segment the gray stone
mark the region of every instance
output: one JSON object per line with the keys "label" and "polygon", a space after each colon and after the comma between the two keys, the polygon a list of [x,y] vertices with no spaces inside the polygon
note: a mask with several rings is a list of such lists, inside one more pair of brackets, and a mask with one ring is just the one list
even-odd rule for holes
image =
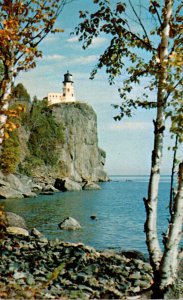
{"label": "gray stone", "polygon": [[46,237],[42,236],[40,236],[39,239],[39,243],[46,244],[48,243],[48,239]]}
{"label": "gray stone", "polygon": [[1,186],[0,189],[0,198],[5,199],[23,198],[23,194],[21,192],[14,189],[9,186]]}
{"label": "gray stone", "polygon": [[29,232],[25,229],[17,227],[13,227],[13,226],[11,227],[7,227],[6,229],[7,233],[14,235],[18,235],[29,236]]}
{"label": "gray stone", "polygon": [[32,285],[35,284],[35,281],[33,276],[29,275],[26,277],[26,281],[28,285]]}
{"label": "gray stone", "polygon": [[35,228],[32,228],[31,233],[32,236],[39,237],[43,236],[43,235],[40,231]]}
{"label": "gray stone", "polygon": [[47,192],[51,192],[56,193],[54,192],[58,192],[60,191],[53,186],[49,184],[47,185],[43,188],[43,191]]}
{"label": "gray stone", "polygon": [[23,272],[17,272],[19,271],[15,272],[13,276],[15,280],[20,280],[18,279],[26,278],[26,274]]}
{"label": "gray stone", "polygon": [[[0,178],[0,187],[5,186],[10,187],[10,184],[7,182]],[[2,176],[3,176],[3,175],[2,174]]]}
{"label": "gray stone", "polygon": [[67,218],[59,224],[60,229],[70,230],[74,230],[82,228],[81,227],[81,226],[77,220],[71,217],[69,217]]}
{"label": "gray stone", "polygon": [[31,190],[29,185],[21,182],[19,178],[13,174],[8,174],[10,175],[5,176],[5,180],[10,184],[11,188],[12,188],[22,193],[22,194],[26,194],[31,193]]}
{"label": "gray stone", "polygon": [[67,191],[81,191],[82,189],[81,185],[78,183],[71,180],[67,178],[66,180],[65,178],[65,187]]}
{"label": "gray stone", "polygon": [[0,177],[0,198],[6,198],[4,199],[11,198],[17,198],[30,197],[34,197],[37,195],[31,191],[31,184],[32,180],[24,175],[21,179],[21,177],[16,176],[13,174],[6,175],[1,172]]}
{"label": "gray stone", "polygon": [[12,226],[15,227],[19,227],[25,229],[27,229],[27,226],[25,221],[24,218],[12,212],[6,212],[5,214],[6,218],[7,226],[12,227]]}
{"label": "gray stone", "polygon": [[34,192],[38,192],[42,191],[43,187],[40,185],[33,182],[32,181],[31,187],[31,191]]}
{"label": "gray stone", "polygon": [[139,273],[138,271],[129,275],[129,279],[134,279],[134,280],[142,278],[141,277],[140,271]]}
{"label": "gray stone", "polygon": [[63,179],[57,178],[55,182],[55,188],[56,188],[64,192],[67,191],[81,191],[82,189],[81,185],[78,183],[73,181],[68,178]]}
{"label": "gray stone", "polygon": [[88,182],[83,186],[83,190],[100,190],[101,188],[99,185],[93,182]]}

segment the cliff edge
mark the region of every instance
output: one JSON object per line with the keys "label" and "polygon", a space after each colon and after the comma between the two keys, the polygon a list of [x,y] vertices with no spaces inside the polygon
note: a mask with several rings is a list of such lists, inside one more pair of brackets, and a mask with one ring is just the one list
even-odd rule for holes
{"label": "cliff edge", "polygon": [[[54,143],[50,138],[49,151],[46,163],[37,159],[38,148],[41,142],[31,134],[35,133],[36,126],[30,131],[25,132],[25,128],[21,128],[21,148],[26,155],[27,156],[22,155],[21,168],[23,174],[26,167],[30,172],[30,174],[37,183],[45,183],[54,185],[56,179],[64,179],[66,178],[79,183],[85,182],[91,182],[108,181],[108,177],[104,169],[106,154],[104,150],[100,149],[98,145],[97,126],[97,117],[92,107],[85,103],[77,102],[67,103],[55,104],[46,108],[46,113],[54,122],[59,128],[62,127],[63,135],[63,139],[60,141],[54,138]],[[39,152],[39,158],[41,153],[46,152],[46,144],[48,144],[48,138],[45,130],[45,142]],[[49,164],[49,157],[55,160],[54,164]],[[29,157],[31,157],[31,163],[26,166],[29,161]],[[52,131],[52,136],[55,134]]]}

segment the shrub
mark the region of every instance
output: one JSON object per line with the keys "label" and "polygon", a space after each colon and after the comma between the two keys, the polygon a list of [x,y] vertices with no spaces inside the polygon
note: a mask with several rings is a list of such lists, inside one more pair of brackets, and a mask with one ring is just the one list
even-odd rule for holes
{"label": "shrub", "polygon": [[20,162],[20,149],[18,132],[17,130],[13,130],[15,131],[9,133],[9,138],[4,140],[2,147],[0,159],[0,168],[3,173],[8,174],[13,173],[15,172],[19,162]]}

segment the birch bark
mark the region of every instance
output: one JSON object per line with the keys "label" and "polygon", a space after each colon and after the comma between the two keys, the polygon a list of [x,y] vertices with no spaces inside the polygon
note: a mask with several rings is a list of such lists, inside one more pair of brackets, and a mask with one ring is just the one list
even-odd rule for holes
{"label": "birch bark", "polygon": [[158,238],[157,227],[157,214],[158,194],[160,178],[160,170],[162,157],[163,145],[164,136],[163,135],[165,127],[165,97],[166,91],[165,86],[167,75],[167,69],[168,47],[169,36],[170,30],[170,22],[172,14],[173,0],[165,0],[164,3],[163,17],[162,32],[161,39],[159,47],[159,55],[158,59],[160,60],[158,79],[157,106],[157,110],[156,121],[154,121],[154,148],[152,152],[152,156],[151,171],[148,190],[148,199],[144,199],[146,211],[147,216],[145,226],[146,237],[146,241],[150,257],[151,264],[153,268],[155,277],[156,277],[156,274],[159,270],[162,255]]}
{"label": "birch bark", "polygon": [[8,111],[10,99],[10,97],[12,89],[16,75],[14,68],[14,55],[13,46],[12,48],[11,59],[9,60],[10,62],[8,66],[6,64],[5,69],[5,75],[4,82],[1,99],[0,100],[0,109],[2,112],[0,115],[0,153],[1,151],[1,146],[4,139],[4,126],[7,120],[7,116],[6,111]]}
{"label": "birch bark", "polygon": [[176,195],[174,199],[173,211],[172,212],[172,217],[169,224],[169,228],[166,239],[165,244],[165,249],[160,269],[160,290],[165,291],[164,295],[164,299],[168,299],[166,296],[166,292],[168,297],[170,297],[170,291],[175,284],[177,279],[178,265],[178,246],[182,236],[183,214],[183,161],[179,166],[178,187]]}

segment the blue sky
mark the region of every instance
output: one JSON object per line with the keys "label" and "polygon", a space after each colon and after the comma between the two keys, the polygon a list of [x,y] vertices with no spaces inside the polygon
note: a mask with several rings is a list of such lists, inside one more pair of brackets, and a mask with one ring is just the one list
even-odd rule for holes
{"label": "blue sky", "polygon": [[[64,29],[64,33],[50,35],[41,43],[40,48],[43,52],[43,58],[39,60],[35,69],[28,72],[20,74],[16,82],[22,82],[25,86],[32,97],[36,95],[41,99],[46,96],[48,92],[62,92],[62,87],[63,75],[68,70],[73,73],[76,99],[91,104],[97,114],[98,120],[98,130],[99,146],[105,150],[107,155],[106,164],[106,171],[110,174],[149,174],[151,154],[153,143],[153,126],[152,121],[154,117],[154,112],[142,111],[136,112],[133,118],[123,120],[119,122],[115,122],[113,118],[118,112],[110,105],[113,103],[120,103],[120,98],[117,91],[121,84],[120,80],[114,85],[110,86],[107,81],[104,71],[100,71],[94,80],[89,79],[91,70],[95,65],[100,54],[107,44],[107,37],[103,36],[95,39],[90,49],[84,51],[81,45],[75,36],[70,35],[79,21],[79,10],[93,9],[92,0],[76,0],[64,8],[64,10],[57,21],[57,25]],[[166,133],[165,153],[163,159],[163,163],[162,174],[169,174],[171,166],[171,153],[166,150],[170,142],[168,133]],[[143,86],[147,82],[143,82],[140,88],[139,86],[133,91],[134,95],[140,94]],[[121,79],[126,77],[124,73]]]}

